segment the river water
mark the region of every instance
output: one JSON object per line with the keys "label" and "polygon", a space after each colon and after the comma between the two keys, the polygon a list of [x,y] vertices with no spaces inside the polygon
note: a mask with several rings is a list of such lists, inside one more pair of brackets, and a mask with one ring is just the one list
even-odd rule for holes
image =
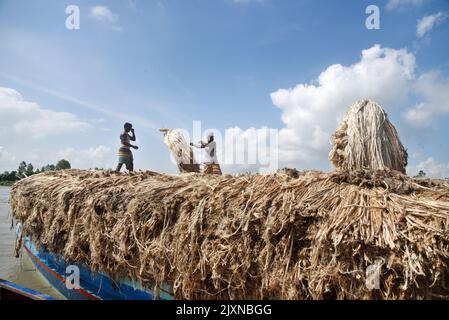
{"label": "river water", "polygon": [[14,251],[16,237],[14,231],[10,229],[11,225],[11,218],[9,215],[9,205],[8,203],[10,188],[4,187],[0,187],[0,278],[4,279],[55,297],[63,300],[63,296],[56,291],[36,269],[26,252],[22,249],[20,258],[15,258]]}

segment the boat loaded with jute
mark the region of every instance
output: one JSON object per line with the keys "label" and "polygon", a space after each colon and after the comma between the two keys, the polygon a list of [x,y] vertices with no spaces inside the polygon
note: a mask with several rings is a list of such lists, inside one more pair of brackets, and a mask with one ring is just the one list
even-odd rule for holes
{"label": "boat loaded with jute", "polygon": [[[69,263],[61,256],[46,250],[42,247],[38,249],[30,238],[27,237],[23,239],[23,247],[26,253],[31,259],[36,268],[49,282],[55,289],[68,299],[73,300],[151,300],[157,298],[171,301],[173,297],[169,287],[163,288],[161,287],[157,296],[152,290],[143,288],[138,284],[126,279],[114,279],[103,273],[90,270],[89,267],[83,264],[75,264]],[[16,226],[17,233],[20,233],[21,223]],[[74,277],[78,277],[76,281]]]}
{"label": "boat loaded with jute", "polygon": [[[21,224],[18,247],[24,247],[38,267],[54,286],[70,299],[376,299],[449,299],[449,185],[448,181],[417,178],[406,176],[407,153],[387,115],[379,105],[369,100],[362,100],[353,105],[332,138],[333,147],[329,157],[336,169],[332,172],[284,170],[269,174],[249,174],[214,176],[192,173],[171,175],[149,172],[122,174],[109,171],[68,170],[42,173],[19,181],[12,188],[10,202],[13,219]],[[176,131],[164,130],[164,139],[174,154],[181,154],[185,145]],[[78,266],[80,271],[80,289],[67,289],[67,282],[73,274],[71,266]],[[192,153],[188,150],[183,151],[188,159]]]}

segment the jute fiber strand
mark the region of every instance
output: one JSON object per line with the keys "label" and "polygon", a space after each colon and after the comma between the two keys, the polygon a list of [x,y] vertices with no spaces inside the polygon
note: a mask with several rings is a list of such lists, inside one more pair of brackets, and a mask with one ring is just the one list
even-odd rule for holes
{"label": "jute fiber strand", "polygon": [[186,173],[193,172],[200,173],[200,167],[194,156],[192,148],[188,145],[184,137],[180,131],[175,129],[170,129],[164,128],[159,130],[164,134],[163,139],[164,142],[171,152],[172,155],[178,166],[180,173]]}
{"label": "jute fiber strand", "polygon": [[337,170],[373,169],[377,170],[390,169],[399,171],[405,173],[408,155],[400,140],[396,130],[389,120],[384,110],[376,103],[370,100],[360,100],[351,106],[341,124],[332,136],[332,141],[333,147],[329,155],[329,160],[333,163]]}
{"label": "jute fiber strand", "polygon": [[[12,187],[10,202],[13,217],[22,223],[24,236],[30,236],[38,246],[62,256],[70,263],[83,264],[96,271],[101,271],[116,279],[128,278],[156,291],[164,283],[172,287],[177,299],[412,299],[449,298],[449,187],[446,181],[414,179],[393,171],[368,170],[342,171],[333,173],[301,172],[294,175],[281,173],[263,175],[209,176],[190,174],[174,176],[148,172],[125,174],[102,171],[67,170],[40,174],[21,180]],[[379,289],[368,290],[366,269],[374,264],[380,267]]]}

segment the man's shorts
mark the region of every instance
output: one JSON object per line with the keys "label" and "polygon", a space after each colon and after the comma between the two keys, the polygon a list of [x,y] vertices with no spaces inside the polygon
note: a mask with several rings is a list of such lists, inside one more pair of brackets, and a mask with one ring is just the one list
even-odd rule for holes
{"label": "man's shorts", "polygon": [[123,147],[121,147],[118,152],[118,163],[121,164],[125,164],[127,167],[133,164],[133,155],[130,149]]}

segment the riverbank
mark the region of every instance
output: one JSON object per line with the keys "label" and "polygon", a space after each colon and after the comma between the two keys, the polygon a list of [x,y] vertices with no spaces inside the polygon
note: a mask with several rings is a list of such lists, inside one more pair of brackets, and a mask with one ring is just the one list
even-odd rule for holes
{"label": "riverbank", "polygon": [[0,181],[0,186],[3,187],[10,187],[17,181]]}

